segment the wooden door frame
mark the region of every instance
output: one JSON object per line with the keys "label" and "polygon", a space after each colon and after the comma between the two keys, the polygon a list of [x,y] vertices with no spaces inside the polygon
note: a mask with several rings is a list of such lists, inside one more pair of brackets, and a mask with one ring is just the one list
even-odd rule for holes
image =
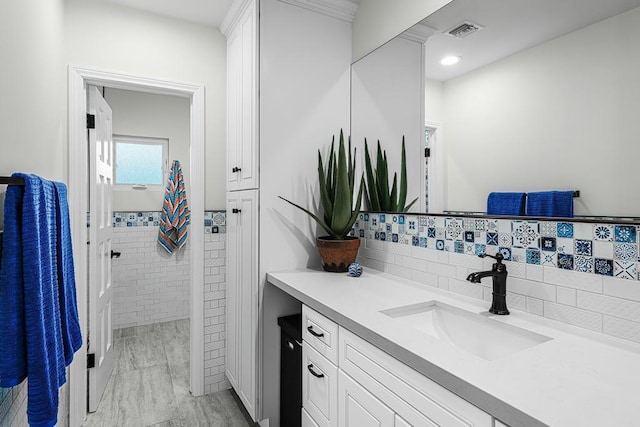
{"label": "wooden door frame", "polygon": [[[191,248],[190,293],[190,391],[196,396],[204,394],[204,197],[205,181],[205,86],[192,85],[77,66],[69,64],[68,72],[68,183],[71,229],[76,277],[78,309],[82,334],[86,344],[87,332],[88,260],[86,248],[87,243],[88,179],[88,151],[86,122],[87,100],[86,87],[90,85],[189,98],[191,102],[190,115],[190,189],[191,225],[190,242]],[[76,353],[70,368],[69,380],[70,394],[69,421],[71,426],[82,426],[86,413],[87,396],[86,345],[83,345]]]}

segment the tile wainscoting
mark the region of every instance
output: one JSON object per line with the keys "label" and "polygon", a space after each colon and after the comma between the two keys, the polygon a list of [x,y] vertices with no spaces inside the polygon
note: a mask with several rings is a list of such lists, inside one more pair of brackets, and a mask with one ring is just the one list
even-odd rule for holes
{"label": "tile wainscoting", "polygon": [[[170,256],[157,242],[160,212],[114,212],[114,230],[113,249],[122,253],[121,258],[113,260],[114,294],[114,328],[121,328],[179,319],[188,318],[190,313],[189,301],[190,295],[190,253],[189,245]],[[226,211],[206,211],[204,215],[205,234],[204,239],[204,300],[205,394],[231,388],[224,374],[225,363],[226,249]]]}
{"label": "tile wainscoting", "polygon": [[507,282],[507,301],[509,307],[635,342],[640,342],[640,284],[638,280],[638,226],[626,224],[603,224],[565,221],[561,222],[521,220],[362,213],[354,226],[354,233],[363,238],[358,260],[366,266],[425,284],[491,302],[491,280],[485,279],[481,285],[471,283],[465,280],[469,273],[490,269],[494,260],[476,257],[481,253],[495,254],[500,251],[505,257],[509,274]]}

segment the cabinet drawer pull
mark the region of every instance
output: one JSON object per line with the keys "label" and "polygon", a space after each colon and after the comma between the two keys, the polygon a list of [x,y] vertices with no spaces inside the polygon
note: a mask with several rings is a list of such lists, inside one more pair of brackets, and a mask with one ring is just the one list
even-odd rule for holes
{"label": "cabinet drawer pull", "polygon": [[310,373],[314,376],[318,378],[323,378],[324,376],[324,374],[315,372],[313,368],[313,364],[309,364],[307,367]]}
{"label": "cabinet drawer pull", "polygon": [[314,331],[313,326],[308,326],[307,328],[308,332],[314,336],[319,338],[324,336],[324,333],[319,333]]}

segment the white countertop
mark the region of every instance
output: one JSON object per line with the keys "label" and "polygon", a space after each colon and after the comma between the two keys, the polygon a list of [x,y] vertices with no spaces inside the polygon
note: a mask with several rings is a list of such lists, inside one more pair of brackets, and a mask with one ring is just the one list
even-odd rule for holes
{"label": "white countertop", "polygon": [[434,299],[476,313],[486,312],[490,304],[419,284],[367,268],[359,279],[344,274],[305,269],[292,271],[268,273],[267,281],[378,347],[509,425],[515,426],[640,426],[640,346],[515,310],[508,316],[491,316],[497,320],[553,338],[546,342],[492,361],[485,360],[425,334],[416,334],[415,330],[398,328],[394,320],[378,311]]}

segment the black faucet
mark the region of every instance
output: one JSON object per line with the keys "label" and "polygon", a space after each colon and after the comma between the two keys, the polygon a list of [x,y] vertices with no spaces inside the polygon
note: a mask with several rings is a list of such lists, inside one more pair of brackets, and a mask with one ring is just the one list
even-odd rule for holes
{"label": "black faucet", "polygon": [[493,280],[493,298],[491,307],[488,312],[499,315],[508,315],[509,313],[506,303],[506,286],[507,272],[506,267],[502,262],[504,258],[503,254],[498,253],[494,256],[486,254],[480,254],[479,257],[483,258],[487,256],[494,258],[497,262],[493,264],[492,269],[489,271],[471,273],[467,278],[467,280],[473,283],[480,283],[482,278],[491,276]]}

